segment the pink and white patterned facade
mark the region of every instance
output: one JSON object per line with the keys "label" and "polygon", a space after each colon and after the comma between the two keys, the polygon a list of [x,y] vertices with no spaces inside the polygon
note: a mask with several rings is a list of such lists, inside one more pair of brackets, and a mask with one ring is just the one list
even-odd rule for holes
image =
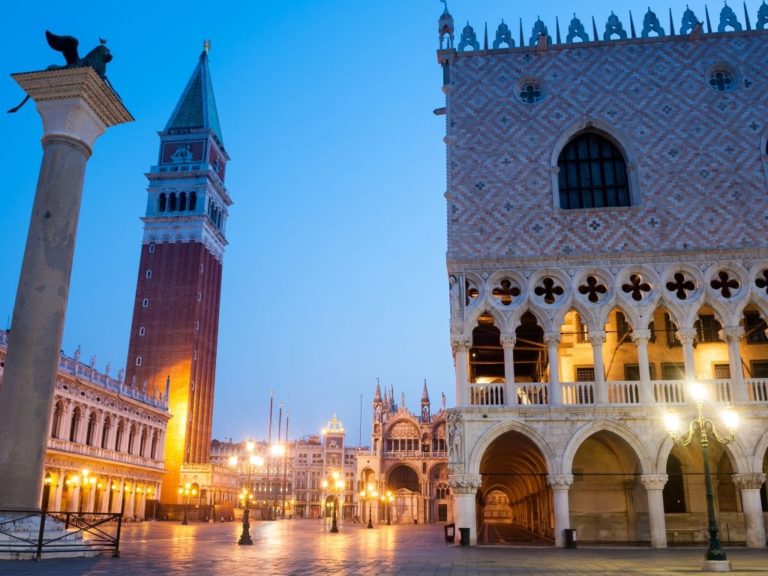
{"label": "pink and white patterned facade", "polygon": [[[451,16],[443,13],[438,61],[443,68],[446,118],[448,267],[457,406],[448,416],[449,460],[458,523],[471,528],[471,539],[492,542],[513,528],[564,546],[564,530],[574,528],[586,540],[647,542],[659,548],[671,540],[703,540],[697,529],[703,510],[700,457],[673,444],[662,423],[665,412],[692,413],[687,381],[700,380],[710,392],[712,413],[728,403],[736,408],[743,422],[733,443],[719,448],[715,456],[721,521],[729,523],[732,540],[765,547],[765,475],[768,438],[768,342],[763,333],[768,312],[768,71],[768,30],[736,29],[725,7],[726,31],[705,32],[700,23],[681,33],[647,37],[656,16],[649,10],[643,22],[643,37],[616,37],[618,19],[606,23],[607,40],[595,31],[580,43],[554,41],[540,20],[528,46],[483,47],[468,24],[455,50]],[[569,146],[583,136],[614,150],[622,165],[626,202],[569,208],[566,191]],[[511,38],[502,23],[496,38]],[[615,194],[604,182],[600,193]]]}

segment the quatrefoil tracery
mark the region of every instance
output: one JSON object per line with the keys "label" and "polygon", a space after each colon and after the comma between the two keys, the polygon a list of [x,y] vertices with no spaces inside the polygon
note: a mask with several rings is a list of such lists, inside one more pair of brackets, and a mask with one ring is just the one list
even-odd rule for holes
{"label": "quatrefoil tracery", "polygon": [[629,283],[622,284],[622,291],[631,295],[632,299],[636,301],[641,301],[646,293],[651,291],[651,287],[649,283],[645,282],[640,274],[632,274],[629,278]]}
{"label": "quatrefoil tracery", "polygon": [[476,301],[479,295],[479,291],[475,284],[471,280],[466,280],[465,287],[465,305],[468,306],[472,303]]}
{"label": "quatrefoil tracery", "polygon": [[503,278],[492,291],[492,296],[498,300],[504,305],[507,306],[511,304],[514,298],[515,298],[521,294],[521,289],[508,278]]}
{"label": "quatrefoil tracery", "polygon": [[667,282],[666,287],[668,291],[675,292],[678,299],[683,300],[687,299],[688,295],[688,292],[695,290],[695,285],[693,281],[686,279],[683,272],[678,272],[674,274],[674,281]]}
{"label": "quatrefoil tracery", "polygon": [[578,290],[581,295],[586,295],[588,300],[593,303],[597,303],[602,295],[607,293],[608,289],[605,284],[600,283],[598,277],[591,275],[586,278],[586,283],[579,286]]}
{"label": "quatrefoil tracery", "polygon": [[722,269],[718,274],[717,278],[713,278],[710,283],[710,286],[715,290],[719,291],[724,298],[731,298],[736,291],[740,288],[740,284],[737,279],[732,278],[728,272]]}
{"label": "quatrefoil tracery", "polygon": [[758,276],[755,281],[756,286],[761,289],[763,289],[768,295],[768,269],[764,269]]}
{"label": "quatrefoil tracery", "polygon": [[550,277],[545,277],[542,281],[542,283],[534,289],[534,293],[538,296],[543,296],[544,303],[552,304],[556,301],[557,297],[564,294],[564,289],[560,286],[556,285],[554,279]]}

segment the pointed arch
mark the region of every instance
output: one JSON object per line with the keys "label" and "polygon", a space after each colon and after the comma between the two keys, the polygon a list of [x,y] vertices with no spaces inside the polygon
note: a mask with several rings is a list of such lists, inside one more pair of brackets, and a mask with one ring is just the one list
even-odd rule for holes
{"label": "pointed arch", "polygon": [[[753,471],[751,468],[751,461],[757,459],[753,456],[747,456],[737,437],[735,441],[725,445],[718,444],[724,453],[728,454],[735,473],[749,473]],[[667,459],[676,445],[666,433],[664,439],[658,451],[655,464],[658,473],[663,474],[666,470]],[[764,447],[768,450],[768,431],[760,441],[765,442]],[[762,467],[762,459],[760,459],[757,466],[754,470],[759,472]]]}
{"label": "pointed arch", "polygon": [[555,451],[545,437],[534,428],[522,422],[514,421],[503,421],[489,428],[479,436],[476,439],[471,447],[468,446],[468,453],[466,464],[466,472],[472,474],[479,474],[482,459],[487,450],[497,438],[508,432],[518,432],[533,442],[543,455],[549,474],[558,474],[560,469],[560,462],[557,457]]}
{"label": "pointed arch", "polygon": [[509,333],[514,334],[517,329],[522,325],[522,318],[527,312],[534,316],[538,324],[543,330],[545,334],[549,333],[551,331],[553,324],[553,319],[546,311],[537,306],[530,301],[527,305],[514,311],[514,314],[510,318],[508,324]]}
{"label": "pointed arch", "polygon": [[592,117],[585,117],[565,128],[555,140],[553,144],[550,162],[551,169],[552,203],[558,209],[562,208],[560,202],[560,191],[559,164],[560,156],[568,144],[582,134],[593,133],[603,138],[616,147],[623,157],[625,165],[630,206],[638,206],[641,202],[637,169],[637,155],[631,144],[632,140],[613,124],[600,118]]}
{"label": "pointed arch", "polygon": [[585,440],[597,433],[603,431],[611,432],[626,442],[633,450],[638,460],[643,474],[651,474],[655,473],[653,460],[645,447],[649,439],[642,440],[628,427],[617,422],[601,420],[588,423],[573,434],[563,453],[562,462],[562,474],[570,474],[576,453]]}
{"label": "pointed arch", "polygon": [[477,327],[480,317],[486,314],[488,314],[493,317],[494,323],[501,333],[505,333],[507,325],[507,321],[503,313],[495,307],[489,305],[485,307],[481,306],[472,310],[465,323],[465,335],[467,338],[471,338],[473,330]]}

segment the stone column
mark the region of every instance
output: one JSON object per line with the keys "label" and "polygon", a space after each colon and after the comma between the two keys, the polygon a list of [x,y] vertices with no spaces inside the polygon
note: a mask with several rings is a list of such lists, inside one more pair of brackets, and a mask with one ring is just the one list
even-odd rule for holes
{"label": "stone column", "polygon": [[650,373],[648,353],[648,343],[651,335],[650,330],[634,330],[631,337],[637,347],[638,363],[640,379],[639,402],[644,405],[650,405],[654,403]]}
{"label": "stone column", "polygon": [[728,346],[730,374],[732,388],[731,389],[731,400],[738,403],[746,402],[747,397],[742,365],[740,351],[740,342],[744,336],[744,328],[740,326],[723,327],[723,334]]}
{"label": "stone column", "polygon": [[515,382],[514,359],[514,348],[516,340],[514,336],[502,335],[501,342],[503,348],[505,379],[505,384],[504,405],[517,405],[517,388]]}
{"label": "stone column", "polygon": [[545,336],[545,340],[548,348],[548,358],[550,378],[550,388],[549,403],[552,405],[563,405],[562,391],[562,387],[559,376],[559,361],[558,348],[560,339],[559,334],[550,334]]}
{"label": "stone column", "polygon": [[0,438],[15,438],[13,442],[0,442],[0,462],[14,462],[13,466],[0,466],[0,509],[39,509],[40,505],[48,423],[53,403],[81,198],[86,165],[94,141],[110,126],[133,120],[119,98],[105,81],[90,67],[16,74],[12,76],[35,102],[44,125],[43,154],[13,315],[12,328],[9,334],[3,386],[0,390]]}
{"label": "stone column", "polygon": [[88,490],[88,501],[86,511],[92,513],[96,511],[96,483],[90,483]]}
{"label": "stone column", "polygon": [[78,512],[80,505],[81,486],[79,482],[75,483],[71,484],[71,490],[70,497],[67,508],[69,512]]}
{"label": "stone column", "polygon": [[146,485],[145,485],[139,495],[137,503],[137,507],[134,511],[135,516],[140,520],[144,520],[145,516],[146,504]]}
{"label": "stone column", "polygon": [[57,474],[57,483],[55,487],[55,492],[53,500],[52,505],[49,505],[49,509],[53,511],[61,511],[64,483],[64,474],[62,470],[59,470]]}
{"label": "stone column", "polygon": [[641,481],[646,491],[648,503],[650,535],[652,548],[663,548],[667,547],[665,516],[663,497],[663,489],[668,480],[667,474],[658,474],[656,475],[641,475]]}
{"label": "stone column", "polygon": [[761,504],[760,491],[761,487],[766,479],[765,473],[755,473],[753,474],[733,474],[733,480],[737,487],[740,489],[745,527],[746,543],[748,547],[761,548],[766,548],[766,533],[763,513]]}
{"label": "stone column", "polygon": [[104,477],[101,481],[103,482],[103,488],[101,489],[100,498],[98,504],[97,512],[104,513],[109,512],[109,495],[111,488],[111,481],[108,477]]}
{"label": "stone column", "polygon": [[695,337],[697,331],[693,328],[681,328],[676,333],[677,337],[681,342],[683,349],[685,371],[686,379],[689,381],[696,381],[696,373],[694,355],[693,344]]}
{"label": "stone column", "polygon": [[547,482],[553,492],[554,524],[554,529],[555,543],[556,547],[565,547],[565,539],[564,530],[570,527],[569,496],[569,489],[573,482],[573,475],[568,474],[566,475],[547,475]]}
{"label": "stone column", "polygon": [[458,528],[470,528],[470,545],[474,546],[477,545],[477,522],[476,499],[477,492],[481,485],[482,479],[479,474],[461,474],[449,476],[449,483],[453,491],[455,509],[454,513],[457,532],[457,544],[459,535]]}
{"label": "stone column", "polygon": [[125,487],[125,481],[122,479],[116,479],[115,482],[117,484],[117,488],[114,492],[112,502],[111,513],[117,513],[121,512],[122,508],[122,500],[123,494]]}
{"label": "stone column", "polygon": [[130,487],[127,499],[125,510],[125,516],[131,518],[135,515],[136,491],[136,486],[135,481],[131,487]]}
{"label": "stone column", "polygon": [[595,400],[597,404],[607,404],[609,400],[608,391],[605,379],[605,372],[603,356],[603,346],[606,336],[604,331],[589,331],[589,339],[592,347],[593,355],[593,362],[595,378]]}
{"label": "stone column", "polygon": [[466,340],[454,340],[453,345],[456,379],[455,388],[456,406],[460,407],[468,405],[468,354],[470,343]]}

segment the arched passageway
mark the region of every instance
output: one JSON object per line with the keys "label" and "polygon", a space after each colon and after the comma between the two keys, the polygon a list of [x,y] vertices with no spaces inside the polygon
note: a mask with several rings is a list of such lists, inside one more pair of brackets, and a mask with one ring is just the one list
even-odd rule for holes
{"label": "arched passageway", "polygon": [[507,545],[552,542],[554,521],[551,491],[546,481],[548,472],[544,456],[531,439],[516,430],[501,435],[492,442],[484,454],[480,464],[482,484],[477,497],[478,529],[479,540],[487,544],[503,544]]}
{"label": "arched passageway", "polygon": [[580,541],[597,542],[648,542],[650,538],[646,492],[641,481],[641,469],[636,453],[626,440],[613,432],[602,430],[588,437],[579,447],[574,457],[572,468],[574,480],[570,490],[570,511],[571,527],[576,529]]}

